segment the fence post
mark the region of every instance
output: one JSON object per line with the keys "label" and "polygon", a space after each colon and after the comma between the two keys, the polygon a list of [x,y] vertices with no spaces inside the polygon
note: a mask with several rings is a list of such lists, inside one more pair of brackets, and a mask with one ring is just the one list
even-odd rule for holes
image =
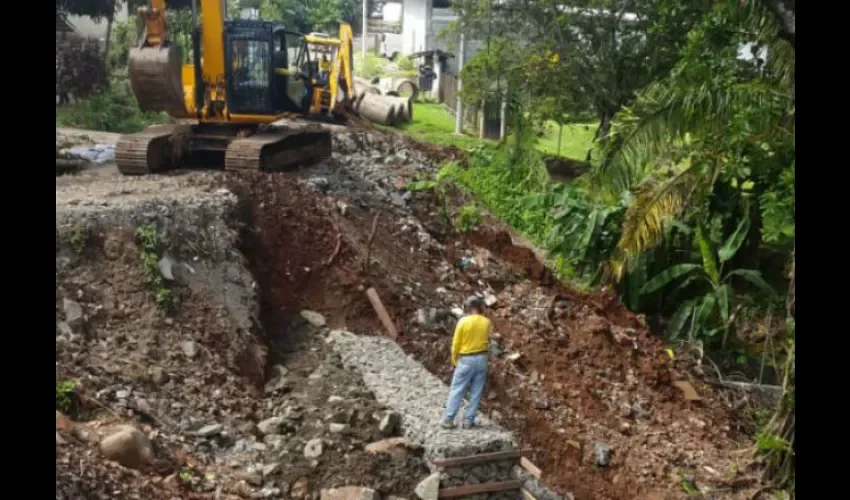
{"label": "fence post", "polygon": [[455,135],[462,135],[463,131],[463,108],[462,101],[459,94],[462,89],[462,78],[461,76],[464,62],[465,42],[465,37],[463,32],[461,30],[458,57],[458,70],[456,90],[456,108]]}

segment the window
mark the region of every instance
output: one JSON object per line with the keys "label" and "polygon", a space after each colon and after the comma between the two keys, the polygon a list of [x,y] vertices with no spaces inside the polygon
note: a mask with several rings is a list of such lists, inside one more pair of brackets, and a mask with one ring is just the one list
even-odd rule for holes
{"label": "window", "polygon": [[450,6],[451,0],[432,0],[433,2],[432,7],[435,9],[446,9],[450,8]]}

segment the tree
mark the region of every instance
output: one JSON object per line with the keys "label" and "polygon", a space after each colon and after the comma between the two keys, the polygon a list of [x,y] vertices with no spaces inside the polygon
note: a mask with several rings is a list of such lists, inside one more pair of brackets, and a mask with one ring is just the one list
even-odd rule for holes
{"label": "tree", "polygon": [[[637,92],[652,81],[666,75],[677,61],[679,49],[688,33],[710,6],[709,0],[690,2],[675,0],[574,0],[555,2],[548,0],[507,0],[494,7],[479,0],[461,0],[453,5],[459,13],[468,38],[484,39],[492,30],[494,21],[498,27],[498,33],[513,33],[530,54],[549,52],[558,56],[562,70],[555,79],[543,76],[540,80],[548,96],[566,96],[570,106],[593,110],[599,122],[596,138],[605,143],[613,117],[623,106],[632,102]],[[491,10],[497,19],[485,21],[481,15]]]}

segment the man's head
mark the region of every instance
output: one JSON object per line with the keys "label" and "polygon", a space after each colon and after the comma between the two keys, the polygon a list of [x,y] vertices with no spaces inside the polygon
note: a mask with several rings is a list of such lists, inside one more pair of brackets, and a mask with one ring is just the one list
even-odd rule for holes
{"label": "man's head", "polygon": [[482,314],[484,305],[481,298],[477,296],[470,296],[465,302],[465,307],[468,313],[473,314]]}

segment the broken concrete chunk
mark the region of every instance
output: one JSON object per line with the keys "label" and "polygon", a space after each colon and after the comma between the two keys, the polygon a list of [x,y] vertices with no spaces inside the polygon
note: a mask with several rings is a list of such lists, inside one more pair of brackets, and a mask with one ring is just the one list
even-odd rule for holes
{"label": "broken concrete chunk", "polygon": [[84,319],[82,307],[78,302],[67,299],[63,299],[63,308],[67,325],[76,333],[78,333],[84,324]]}
{"label": "broken concrete chunk", "polygon": [[402,456],[406,454],[408,449],[416,447],[405,437],[394,437],[385,439],[371,443],[365,446],[365,451],[375,454],[384,453],[394,456]]}
{"label": "broken concrete chunk", "polygon": [[514,362],[518,361],[522,355],[520,352],[515,352],[508,354],[506,357],[509,361]]}
{"label": "broken concrete chunk", "polygon": [[300,313],[301,317],[305,319],[309,323],[313,326],[317,328],[321,328],[326,325],[326,321],[325,317],[321,314],[313,311],[307,310],[302,310]]}
{"label": "broken concrete chunk", "polygon": [[489,294],[484,297],[484,302],[487,307],[491,307],[497,304],[498,303],[498,299],[495,295]]}
{"label": "broken concrete chunk", "polygon": [[115,461],[124,466],[129,468],[138,469],[147,464],[152,463],[154,456],[153,449],[146,435],[139,430],[131,426],[126,425],[118,427],[115,431],[100,442],[100,450],[107,459]]}
{"label": "broken concrete chunk", "polygon": [[170,281],[174,281],[173,268],[175,264],[174,260],[167,256],[163,256],[157,263],[157,267],[159,271],[163,278]]}
{"label": "broken concrete chunk", "polygon": [[196,431],[195,435],[202,437],[207,437],[212,436],[218,434],[222,431],[223,427],[221,424],[213,424],[207,425]]}
{"label": "broken concrete chunk", "polygon": [[193,341],[184,341],[180,343],[181,348],[186,356],[189,358],[193,358],[196,357],[199,351],[199,347],[197,343]]}
{"label": "broken concrete chunk", "polygon": [[306,459],[313,459],[318,458],[322,455],[323,451],[323,445],[322,440],[318,438],[314,438],[307,442],[304,449],[303,453]]}
{"label": "broken concrete chunk", "polygon": [[281,426],[284,420],[282,417],[272,417],[258,423],[257,426],[258,430],[264,435],[271,434],[278,434]]}
{"label": "broken concrete chunk", "polygon": [[439,495],[440,481],[440,472],[434,472],[419,483],[415,489],[415,494],[422,500],[437,500]]}
{"label": "broken concrete chunk", "polygon": [[342,433],[347,430],[348,426],[346,424],[336,423],[330,423],[329,426],[329,432],[337,434]]}
{"label": "broken concrete chunk", "polygon": [[320,500],[379,500],[380,496],[377,491],[369,488],[354,486],[345,487],[330,489],[325,489],[321,491]]}
{"label": "broken concrete chunk", "polygon": [[401,420],[401,416],[395,412],[387,412],[384,416],[380,422],[379,427],[380,434],[386,437],[394,435],[397,431]]}

